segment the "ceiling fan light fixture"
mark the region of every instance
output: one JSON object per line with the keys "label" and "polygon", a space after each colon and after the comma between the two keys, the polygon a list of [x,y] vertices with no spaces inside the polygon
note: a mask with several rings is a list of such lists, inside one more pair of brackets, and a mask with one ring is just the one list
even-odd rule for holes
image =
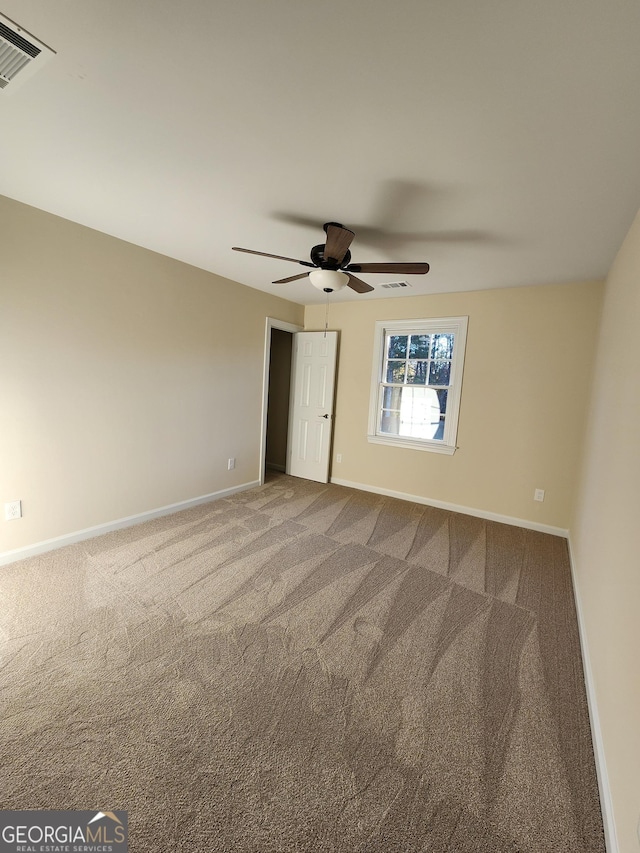
{"label": "ceiling fan light fixture", "polygon": [[349,276],[345,273],[338,270],[316,269],[309,272],[309,278],[313,286],[321,291],[328,292],[338,291],[344,288],[347,284],[349,280]]}

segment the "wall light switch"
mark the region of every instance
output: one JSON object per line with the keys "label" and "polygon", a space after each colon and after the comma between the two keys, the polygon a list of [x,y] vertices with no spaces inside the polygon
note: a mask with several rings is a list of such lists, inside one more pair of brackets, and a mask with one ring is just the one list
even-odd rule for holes
{"label": "wall light switch", "polygon": [[534,500],[540,502],[544,501],[545,495],[545,490],[543,489],[536,489],[534,493]]}
{"label": "wall light switch", "polygon": [[235,458],[229,458],[228,461],[228,470],[233,470],[235,467]]}

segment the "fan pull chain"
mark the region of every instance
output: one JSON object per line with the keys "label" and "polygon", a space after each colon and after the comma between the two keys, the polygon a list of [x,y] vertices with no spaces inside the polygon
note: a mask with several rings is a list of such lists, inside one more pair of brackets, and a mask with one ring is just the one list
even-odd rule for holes
{"label": "fan pull chain", "polygon": [[325,321],[324,336],[326,339],[328,327],[329,303],[329,294],[327,291],[326,296],[326,300]]}

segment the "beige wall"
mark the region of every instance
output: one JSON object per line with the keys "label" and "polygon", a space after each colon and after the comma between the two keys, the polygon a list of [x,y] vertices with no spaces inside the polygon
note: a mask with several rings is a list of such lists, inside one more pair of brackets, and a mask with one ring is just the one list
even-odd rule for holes
{"label": "beige wall", "polygon": [[[0,514],[0,553],[258,479],[265,323],[268,315],[290,322],[302,322],[303,308],[15,202],[0,197],[0,229],[3,244],[0,277],[0,343],[1,387],[0,448],[0,510],[8,500],[22,499],[24,518],[6,523]],[[227,472],[228,457],[236,457],[237,469]]]}
{"label": "beige wall", "polygon": [[577,592],[580,600],[611,793],[620,853],[640,850],[637,829],[640,813],[640,381],[640,213],[617,257],[607,281],[583,471],[571,537]]}
{"label": "beige wall", "polygon": [[[330,305],[329,327],[341,330],[332,473],[331,477],[563,529],[568,528],[573,506],[601,302],[602,283],[595,282],[370,301],[358,300]],[[458,437],[459,450],[452,456],[372,444],[366,441],[375,320],[466,315],[470,316]],[[305,312],[305,329],[321,329],[324,324],[324,306],[309,306]],[[533,502],[534,488],[546,489],[545,503]],[[337,452],[343,455],[341,464],[335,461]]]}

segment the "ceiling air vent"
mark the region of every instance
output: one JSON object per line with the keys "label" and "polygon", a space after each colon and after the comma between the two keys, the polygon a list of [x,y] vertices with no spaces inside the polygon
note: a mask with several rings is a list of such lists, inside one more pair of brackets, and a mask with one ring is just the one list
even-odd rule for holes
{"label": "ceiling air vent", "polygon": [[32,36],[5,16],[0,13],[0,90],[13,90],[27,79],[56,53]]}
{"label": "ceiling air vent", "polygon": [[407,288],[412,286],[404,281],[399,281],[397,282],[393,282],[382,284],[381,287],[388,288]]}

